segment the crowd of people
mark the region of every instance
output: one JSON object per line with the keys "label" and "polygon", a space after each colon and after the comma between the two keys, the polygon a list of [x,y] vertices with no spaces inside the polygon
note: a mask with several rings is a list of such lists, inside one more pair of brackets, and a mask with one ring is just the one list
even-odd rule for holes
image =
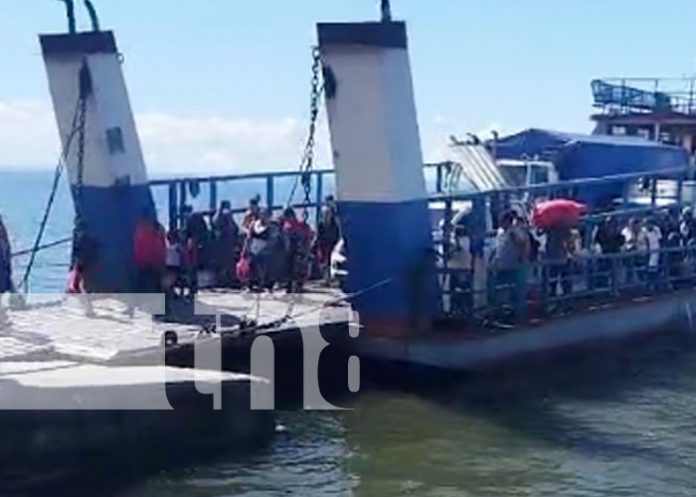
{"label": "crowd of people", "polygon": [[[449,283],[461,311],[468,315],[480,307],[504,309],[517,320],[525,320],[532,305],[537,302],[563,309],[571,304],[575,295],[627,291],[634,288],[651,291],[666,290],[692,279],[696,271],[696,219],[691,207],[655,210],[642,217],[630,217],[608,214],[596,217],[595,223],[569,224],[537,229],[521,211],[507,210],[500,215],[493,237],[475,236],[465,222],[453,227],[445,257],[450,276]],[[215,213],[196,212],[187,206],[175,228],[167,232],[150,211],[141,212],[133,237],[133,258],[135,269],[131,291],[135,293],[164,293],[175,298],[192,296],[198,291],[198,275],[205,272],[214,278],[209,284],[219,287],[244,288],[254,292],[271,291],[282,287],[287,293],[300,293],[309,278],[328,277],[332,254],[342,237],[337,205],[332,197],[326,197],[315,230],[289,206],[277,216],[261,206],[259,196],[252,198],[244,215],[236,218],[229,201],[223,201]],[[75,228],[69,293],[90,293],[88,273],[99,261],[99,245],[90,236],[84,223],[78,219]],[[0,294],[13,291],[11,253],[8,233],[0,217]]]}
{"label": "crowd of people", "polygon": [[[543,302],[553,309],[567,310],[575,295],[593,293],[639,290],[656,291],[666,290],[688,280],[696,269],[696,221],[692,208],[686,207],[682,210],[666,209],[641,217],[619,218],[608,213],[595,225],[561,225],[542,230],[532,227],[527,217],[513,210],[506,211],[500,217],[491,252],[484,257],[481,247],[477,249],[472,246],[472,238],[465,227],[457,227],[453,233],[448,265],[453,275],[453,286],[460,289],[458,305],[469,313],[474,305],[474,281],[485,272],[484,300],[488,307],[504,308],[517,320],[526,320],[530,302]],[[476,267],[477,254],[481,264]]]}
{"label": "crowd of people", "polygon": [[134,259],[137,277],[133,286],[138,293],[155,293],[163,290],[176,297],[195,294],[198,286],[198,276],[202,270],[213,275],[215,287],[245,288],[254,292],[271,291],[281,286],[289,293],[302,293],[305,282],[314,275],[317,265],[325,272],[330,262],[330,254],[340,237],[337,207],[332,197],[328,197],[323,205],[316,235],[307,221],[297,215],[293,208],[288,207],[276,218],[270,210],[262,208],[258,196],[250,200],[248,208],[238,224],[229,201],[221,202],[219,209],[211,215],[193,211],[189,206],[185,209],[180,228],[167,231],[150,215],[144,212],[137,224],[134,239]]}

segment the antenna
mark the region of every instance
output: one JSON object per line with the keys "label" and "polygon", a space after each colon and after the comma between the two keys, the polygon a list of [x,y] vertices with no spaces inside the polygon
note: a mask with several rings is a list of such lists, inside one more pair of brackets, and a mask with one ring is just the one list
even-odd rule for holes
{"label": "antenna", "polygon": [[93,32],[100,32],[100,25],[97,13],[94,5],[91,0],[84,0],[84,3],[89,15],[91,21],[92,27]]}
{"label": "antenna", "polygon": [[392,18],[390,0],[381,0],[381,12],[382,22],[391,22]]}
{"label": "antenna", "polygon": [[77,30],[76,25],[74,5],[74,0],[59,0],[65,4],[66,9],[66,13],[68,24],[68,30],[69,34],[75,34]]}

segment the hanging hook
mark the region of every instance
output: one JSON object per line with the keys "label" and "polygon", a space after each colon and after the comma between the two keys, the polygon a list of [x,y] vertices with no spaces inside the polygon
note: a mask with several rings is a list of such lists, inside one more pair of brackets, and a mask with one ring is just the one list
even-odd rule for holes
{"label": "hanging hook", "polygon": [[390,0],[381,0],[381,12],[382,22],[391,22],[392,18]]}
{"label": "hanging hook", "polygon": [[66,9],[66,13],[68,24],[68,30],[69,34],[75,34],[77,30],[76,27],[75,13],[74,4],[74,0],[58,0],[65,4]]}
{"label": "hanging hook", "polygon": [[93,32],[100,32],[100,25],[97,13],[93,3],[91,0],[84,0],[84,4],[88,12],[91,21],[92,27]]}

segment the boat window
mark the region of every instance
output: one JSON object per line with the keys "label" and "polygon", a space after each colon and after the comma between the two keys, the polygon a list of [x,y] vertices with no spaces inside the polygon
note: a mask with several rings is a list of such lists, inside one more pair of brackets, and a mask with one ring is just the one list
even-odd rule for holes
{"label": "boat window", "polygon": [[549,172],[546,167],[536,166],[531,166],[532,168],[531,183],[535,185],[538,184],[542,184],[549,183]]}
{"label": "boat window", "polygon": [[106,135],[109,152],[112,155],[125,152],[125,145],[124,145],[122,129],[118,127],[106,129]]}

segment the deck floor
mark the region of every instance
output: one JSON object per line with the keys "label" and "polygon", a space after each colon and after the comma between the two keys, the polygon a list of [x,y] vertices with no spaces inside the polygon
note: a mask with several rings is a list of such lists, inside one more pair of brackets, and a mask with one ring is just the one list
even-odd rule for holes
{"label": "deck floor", "polygon": [[[122,362],[126,357],[162,351],[162,338],[165,331],[176,331],[180,345],[212,336],[201,332],[200,324],[164,323],[152,319],[150,314],[136,309],[132,316],[128,313],[128,306],[124,301],[111,297],[101,296],[92,303],[93,315],[89,315],[84,304],[76,297],[66,297],[57,302],[20,310],[7,311],[5,318],[0,321],[0,362],[69,360],[84,363],[108,364]],[[349,316],[349,307],[341,304],[333,305],[343,296],[339,290],[316,287],[304,294],[289,296],[283,293],[255,294],[236,291],[205,291],[198,295],[196,314],[208,316],[223,315],[223,328],[235,326],[240,319],[253,320],[260,324],[272,323],[288,315],[293,316],[274,331],[279,333],[300,327],[322,324],[346,322]],[[214,317],[207,320],[214,322]]]}

